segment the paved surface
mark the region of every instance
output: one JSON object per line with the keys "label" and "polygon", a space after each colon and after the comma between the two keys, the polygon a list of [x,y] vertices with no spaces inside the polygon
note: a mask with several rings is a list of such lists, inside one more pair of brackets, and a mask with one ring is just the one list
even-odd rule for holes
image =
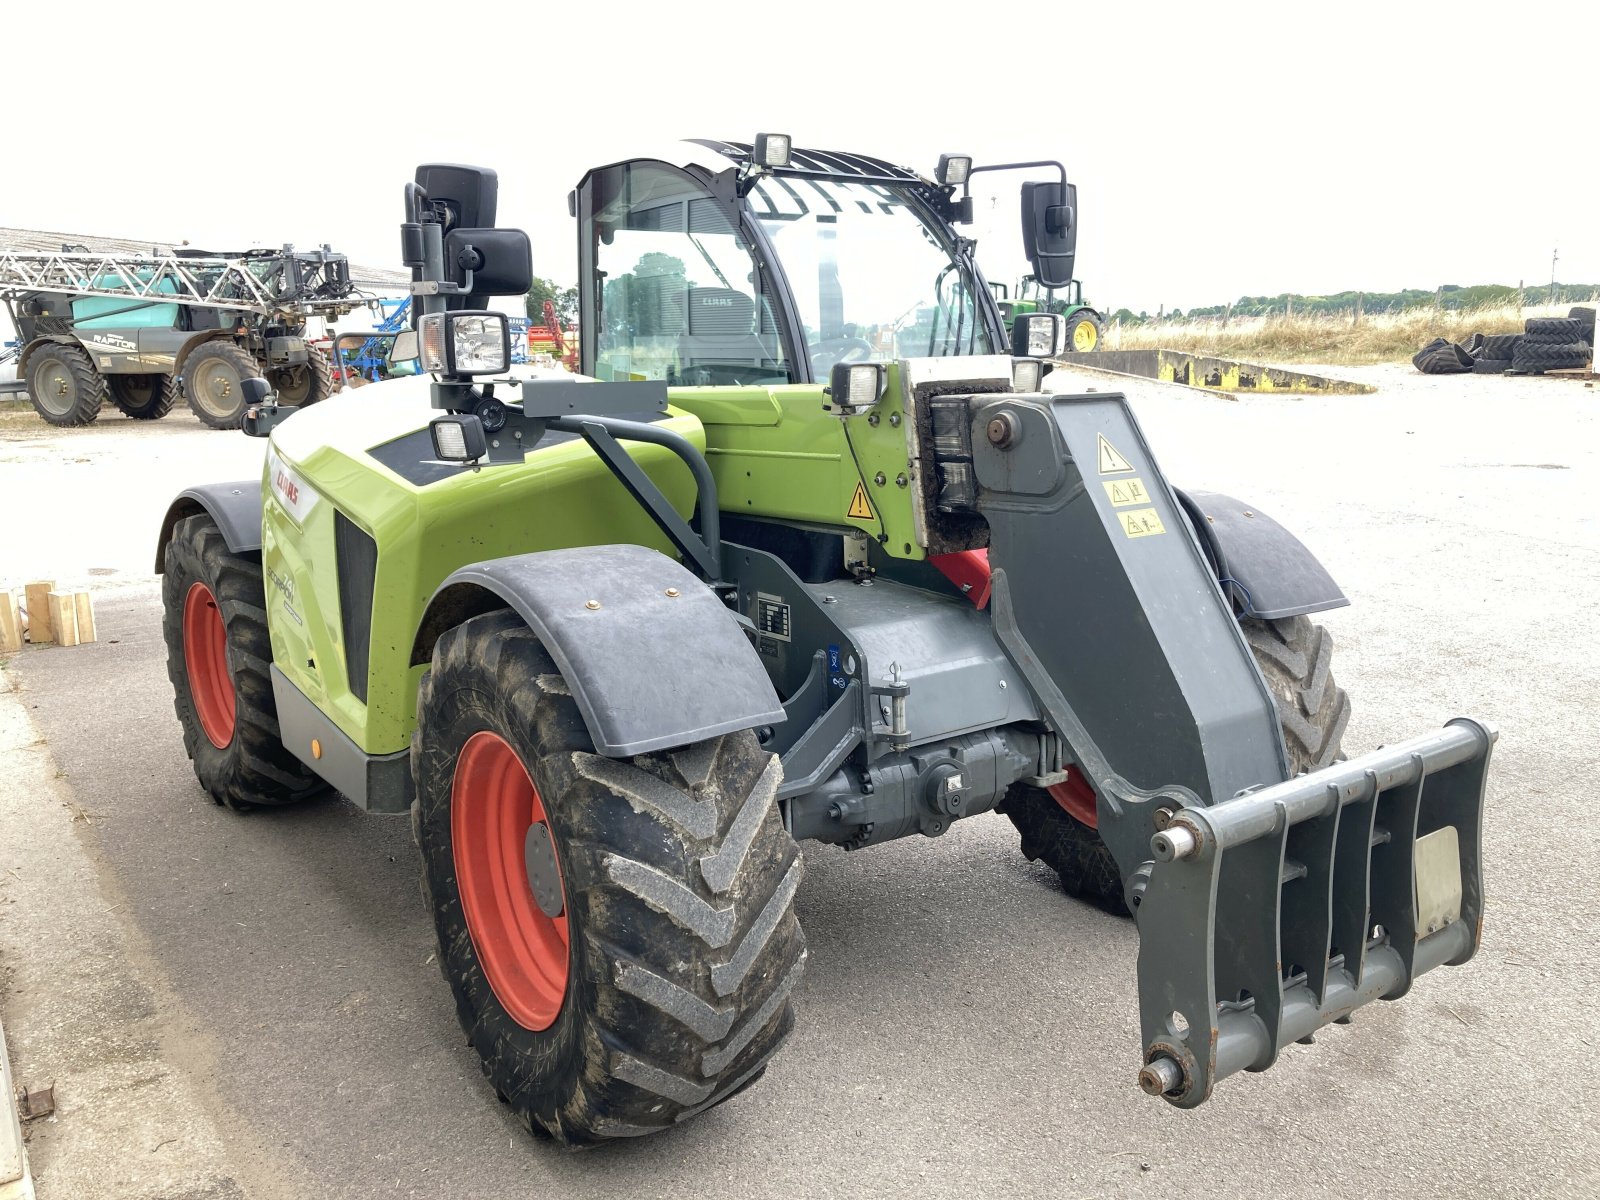
{"label": "paved surface", "polygon": [[[1310,1047],[1290,1047],[1272,1073],[1229,1080],[1205,1109],[1181,1114],[1137,1092],[1133,927],[1065,900],[1046,872],[1023,861],[1004,817],[980,816],[936,841],[905,840],[860,856],[811,846],[798,907],[812,949],[795,1033],[760,1086],[669,1135],[572,1156],[531,1141],[494,1101],[457,1029],[416,886],[416,862],[404,821],[362,816],[337,800],[244,819],[214,808],[193,782],[172,714],[153,585],[132,576],[166,496],[188,480],[165,468],[107,510],[139,544],[106,548],[130,565],[96,601],[102,641],[91,648],[29,650],[9,663],[13,698],[47,745],[0,751],[5,836],[0,836],[0,951],[12,980],[58,949],[17,936],[15,865],[39,892],[98,887],[105,930],[66,933],[83,956],[123,943],[133,951],[105,961],[142,1000],[102,1008],[108,1058],[125,1023],[144,1020],[185,1133],[162,1151],[202,1164],[185,1187],[192,1196],[679,1196],[1336,1194],[1594,1194],[1600,1187],[1600,1137],[1592,1118],[1592,1004],[1600,974],[1592,899],[1600,855],[1588,799],[1600,760],[1600,658],[1593,615],[1600,609],[1600,426],[1595,392],[1571,381],[1482,377],[1422,378],[1399,368],[1370,368],[1381,394],[1332,400],[1230,402],[1156,384],[1130,387],[1137,412],[1170,477],[1248,496],[1315,546],[1355,603],[1326,617],[1340,645],[1335,668],[1357,705],[1345,746],[1356,752],[1470,711],[1501,726],[1486,835],[1490,901],[1483,951],[1468,967],[1426,975],[1402,1004],[1372,1006]],[[96,1134],[122,1102],[110,1084],[34,1137],[43,1200],[96,1193],[64,1186],[89,1156],[130,1161],[151,1151]],[[59,1071],[48,1003],[9,992],[0,998],[23,1081]],[[16,755],[45,753],[65,776],[35,790],[9,774]],[[34,824],[74,811],[71,844],[32,845]],[[0,513],[17,503],[9,466],[0,471]],[[182,1195],[143,1183],[103,1194]],[[86,1080],[99,1046],[76,1048]]]}

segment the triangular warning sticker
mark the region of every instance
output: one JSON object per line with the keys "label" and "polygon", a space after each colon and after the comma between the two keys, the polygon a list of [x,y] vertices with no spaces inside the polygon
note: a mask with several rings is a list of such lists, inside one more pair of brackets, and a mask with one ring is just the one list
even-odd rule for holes
{"label": "triangular warning sticker", "polygon": [[1098,434],[1098,451],[1099,473],[1106,474],[1133,471],[1134,467],[1122,454],[1113,447],[1103,434]]}
{"label": "triangular warning sticker", "polygon": [[874,514],[863,483],[858,480],[853,496],[847,511],[847,517],[858,519],[872,519]]}

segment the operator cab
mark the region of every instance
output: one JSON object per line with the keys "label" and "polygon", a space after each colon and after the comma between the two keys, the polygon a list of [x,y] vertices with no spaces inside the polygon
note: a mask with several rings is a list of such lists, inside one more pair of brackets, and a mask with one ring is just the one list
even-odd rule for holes
{"label": "operator cab", "polygon": [[679,143],[658,157],[640,157],[593,170],[584,177],[569,202],[578,221],[583,371],[604,380],[650,379],[694,387],[826,382],[835,365],[1008,352],[1010,337],[973,257],[974,242],[957,234],[951,221],[966,219],[954,192],[965,176],[944,183],[867,156],[787,148],[777,160],[758,139],[757,145],[709,140]]}

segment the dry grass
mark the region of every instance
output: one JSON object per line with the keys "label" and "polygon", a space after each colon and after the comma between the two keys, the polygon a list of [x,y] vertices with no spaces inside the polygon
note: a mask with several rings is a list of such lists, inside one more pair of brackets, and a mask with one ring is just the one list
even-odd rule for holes
{"label": "dry grass", "polygon": [[1356,321],[1352,314],[1275,316],[1263,318],[1234,318],[1225,327],[1220,319],[1166,322],[1107,328],[1106,349],[1163,348],[1248,361],[1364,364],[1407,360],[1422,346],[1437,336],[1461,343],[1474,332],[1489,334],[1521,332],[1527,316],[1566,315],[1569,305],[1546,308],[1503,306],[1444,311],[1427,306],[1391,314],[1369,314]]}

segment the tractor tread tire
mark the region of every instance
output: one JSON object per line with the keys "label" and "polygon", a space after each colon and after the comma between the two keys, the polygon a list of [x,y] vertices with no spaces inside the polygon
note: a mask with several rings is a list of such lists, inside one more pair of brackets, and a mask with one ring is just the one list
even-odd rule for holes
{"label": "tractor tread tire", "polygon": [[[199,514],[178,521],[164,553],[163,594],[164,608],[163,631],[168,651],[168,675],[173,685],[175,710],[183,731],[184,746],[202,786],[217,803],[238,811],[298,803],[322,791],[325,785],[282,744],[270,674],[272,652],[266,617],[262,566],[255,556],[232,553],[211,516]],[[184,644],[184,607],[190,585],[205,582],[217,599],[228,641],[228,657],[236,699],[235,732],[229,746],[218,749],[203,731],[190,690]]]}
{"label": "tractor tread tire", "polygon": [[[532,631],[513,612],[501,611],[468,620],[441,636],[420,687],[411,756],[418,791],[413,826],[423,857],[423,891],[434,917],[441,961],[463,1029],[495,1091],[529,1130],[573,1147],[657,1132],[732,1097],[756,1080],[793,1026],[792,994],[803,971],[806,950],[793,903],[802,868],[797,845],[783,826],[775,800],[782,766],[745,730],[685,747],[615,760],[598,755],[567,683]],[[567,993],[553,1024],[533,1032],[509,1017],[486,980],[467,927],[455,875],[450,819],[455,764],[467,737],[488,728],[513,745],[543,798],[561,867],[571,948]]]}
{"label": "tractor tread tire", "polygon": [[255,358],[241,346],[227,340],[214,340],[197,347],[185,360],[181,373],[183,389],[188,405],[201,422],[211,428],[222,430],[236,430],[240,428],[246,405],[242,388],[235,408],[227,413],[213,413],[198,400],[199,382],[198,377],[205,362],[220,358],[234,368],[241,380],[262,375],[262,371]]}
{"label": "tractor tread tire", "polygon": [[1581,340],[1583,331],[1582,324],[1579,320],[1569,317],[1562,318],[1528,318],[1525,323],[1525,336],[1532,342],[1542,344],[1569,344]]}
{"label": "tractor tread tire", "polygon": [[[1325,767],[1342,757],[1342,736],[1352,711],[1347,694],[1335,683],[1331,671],[1333,639],[1327,631],[1304,615],[1280,620],[1242,619],[1239,626],[1272,695],[1288,756],[1291,776]],[[1021,833],[1023,855],[1054,868],[1066,892],[1118,915],[1129,915],[1120,868],[1098,833],[1068,814],[1047,791],[1022,783],[1012,785],[1000,807]]]}
{"label": "tractor tread tire", "polygon": [[1579,323],[1581,339],[1586,342],[1592,347],[1595,339],[1596,309],[1592,307],[1575,307],[1569,310],[1569,317]]}
{"label": "tractor tread tire", "polygon": [[1511,358],[1479,358],[1473,363],[1473,372],[1479,374],[1502,374],[1510,370],[1512,363]]}
{"label": "tractor tread tire", "polygon": [[1041,861],[1054,870],[1065,892],[1117,916],[1130,916],[1118,864],[1096,830],[1069,815],[1045,789],[1019,782],[1012,784],[997,810],[1007,816],[1016,827],[1021,839],[1021,853],[1030,861]]}
{"label": "tractor tread tire", "polygon": [[1507,360],[1512,358],[1517,344],[1521,341],[1522,334],[1498,334],[1486,336],[1478,350],[1478,359]]}
{"label": "tractor tread tire", "polygon": [[[118,410],[131,419],[142,420],[154,420],[162,418],[170,413],[178,397],[178,387],[176,377],[170,374],[147,374],[143,375],[112,375],[107,377],[109,398]],[[151,394],[141,397],[134,390],[136,381],[147,382],[152,380],[160,382],[153,386]]]}
{"label": "tractor tread tire", "polygon": [[[29,358],[27,367],[28,393],[35,410],[48,424],[65,427],[85,426],[95,421],[108,397],[106,378],[97,370],[88,354],[79,347],[53,342],[36,350]],[[33,385],[39,365],[46,361],[59,362],[72,376],[76,395],[72,408],[64,414],[51,413],[35,396]]]}
{"label": "tractor tread tire", "polygon": [[1352,711],[1347,694],[1333,680],[1330,663],[1335,642],[1326,629],[1304,616],[1267,621],[1249,617],[1239,623],[1272,694],[1288,751],[1291,776],[1327,767],[1342,757],[1342,736]]}
{"label": "tractor tread tire", "polygon": [[1512,370],[1521,373],[1540,373],[1553,370],[1580,369],[1588,365],[1591,355],[1589,345],[1576,341],[1566,344],[1548,344],[1534,343],[1524,339],[1519,345],[1512,359]]}
{"label": "tractor tread tire", "polygon": [[1421,373],[1432,375],[1444,375],[1465,373],[1471,370],[1470,364],[1462,364],[1456,347],[1448,346],[1417,356],[1413,363]]}
{"label": "tractor tread tire", "polygon": [[[280,391],[279,402],[293,407],[305,407],[325,399],[335,393],[332,361],[316,347],[308,347],[308,363],[304,365],[311,374],[310,386],[306,396],[299,398],[285,398]],[[268,377],[276,390],[283,386],[277,377],[294,368],[273,371]]]}

